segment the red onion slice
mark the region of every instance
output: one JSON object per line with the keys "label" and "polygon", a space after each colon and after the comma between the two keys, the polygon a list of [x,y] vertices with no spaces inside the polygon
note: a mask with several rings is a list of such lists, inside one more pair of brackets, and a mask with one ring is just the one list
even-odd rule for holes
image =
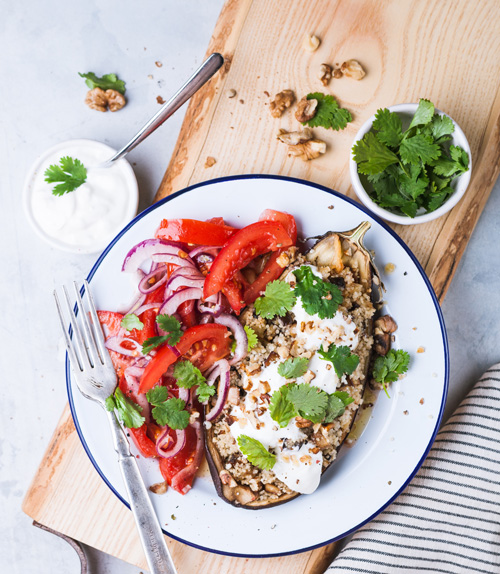
{"label": "red onion slice", "polygon": [[248,352],[248,338],[243,326],[241,324],[237,318],[228,314],[222,313],[214,318],[214,321],[227,327],[232,330],[236,343],[236,347],[233,356],[229,361],[229,365],[233,365],[235,364],[247,356]]}
{"label": "red onion slice", "polygon": [[184,401],[186,404],[187,405],[190,399],[190,390],[186,388],[179,388],[178,398],[184,400]]}
{"label": "red onion slice", "polygon": [[[143,277],[139,283],[138,287],[140,292],[144,294],[148,294],[155,290],[167,281],[168,279],[167,269],[165,265],[161,267],[157,267],[152,271],[148,274]],[[154,283],[149,282],[153,279],[155,279]],[[159,275],[160,279],[156,280]]]}
{"label": "red onion slice", "polygon": [[168,299],[166,299],[160,309],[159,314],[163,314],[172,315],[176,312],[181,303],[194,299],[200,299],[202,296],[202,289],[193,287],[180,290],[171,295]]}
{"label": "red onion slice", "polygon": [[179,274],[170,278],[167,284],[168,288],[175,291],[181,288],[190,287],[194,287],[202,289],[204,285],[205,279],[200,273],[198,277],[191,277]]}
{"label": "red onion slice", "polygon": [[215,295],[211,296],[204,301],[198,301],[198,310],[202,313],[206,313],[210,314],[214,316],[218,316],[221,312],[222,308],[222,298],[220,292]]}
{"label": "red onion slice", "polygon": [[164,263],[168,263],[176,265],[183,267],[190,267],[195,268],[195,264],[188,256],[184,251],[178,250],[177,249],[177,253],[154,253],[150,256],[153,262]]}
{"label": "red onion slice", "polygon": [[185,495],[191,488],[191,486],[187,484],[181,488],[180,487],[188,478],[195,475],[201,464],[204,453],[204,437],[200,422],[196,421],[190,425],[195,429],[197,441],[196,443],[195,454],[192,463],[181,470],[172,478],[171,485],[177,491]]}
{"label": "red onion slice", "polygon": [[221,248],[220,246],[199,246],[189,251],[189,256],[193,259],[201,255],[205,255],[217,256]]}
{"label": "red onion slice", "polygon": [[[142,346],[136,341],[130,338],[117,336],[114,336],[107,339],[105,343],[106,348],[121,354],[127,356],[135,357],[142,354]],[[122,342],[126,342],[134,347],[133,349],[127,349],[122,347],[121,344]]]}
{"label": "red onion slice", "polygon": [[224,359],[216,362],[217,368],[212,370],[207,380],[207,384],[212,385],[214,384],[217,377],[220,377],[217,393],[217,400],[215,405],[206,416],[206,421],[211,421],[218,417],[227,401],[228,392],[230,387],[230,367],[228,361]]}
{"label": "red onion slice", "polygon": [[147,310],[154,309],[158,310],[161,307],[162,303],[158,302],[154,302],[156,303],[150,303],[143,305],[133,312],[138,317]]}
{"label": "red onion slice", "polygon": [[175,443],[173,438],[169,434],[169,427],[166,427],[165,431],[158,439],[156,443],[156,451],[159,456],[165,458],[171,458],[180,452],[185,445],[186,441],[186,434],[185,430],[175,430],[176,436]]}
{"label": "red onion slice", "polygon": [[134,246],[128,253],[125,258],[121,270],[129,273],[137,271],[139,268],[146,260],[151,259],[154,254],[160,254],[177,255],[180,253],[184,253],[186,257],[188,257],[187,253],[183,251],[179,244],[158,239],[147,239]]}

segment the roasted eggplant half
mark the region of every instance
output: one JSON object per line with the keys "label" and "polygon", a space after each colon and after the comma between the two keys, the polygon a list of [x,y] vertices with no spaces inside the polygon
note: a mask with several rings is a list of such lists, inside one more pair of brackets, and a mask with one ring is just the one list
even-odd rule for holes
{"label": "roasted eggplant half", "polygon": [[[287,502],[301,494],[313,492],[318,486],[322,473],[331,466],[352,426],[362,400],[374,343],[375,290],[381,284],[371,256],[361,241],[371,224],[364,222],[355,229],[344,233],[330,232],[321,237],[306,254],[289,253],[289,263],[279,280],[288,284],[295,297],[293,305],[284,315],[267,318],[252,304],[241,315],[241,323],[255,331],[259,341],[243,360],[231,367],[229,391],[226,404],[218,416],[206,425],[206,453],[212,477],[218,493],[227,502],[246,509],[266,508]],[[209,413],[217,401],[215,396],[206,408]]]}

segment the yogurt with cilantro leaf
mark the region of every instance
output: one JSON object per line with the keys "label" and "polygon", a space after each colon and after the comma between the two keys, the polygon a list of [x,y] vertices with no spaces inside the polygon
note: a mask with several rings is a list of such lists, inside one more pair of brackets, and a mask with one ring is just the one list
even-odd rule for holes
{"label": "yogurt with cilantro leaf", "polygon": [[[27,179],[24,192],[24,204],[27,215],[36,232],[53,246],[68,251],[83,253],[94,253],[102,250],[136,213],[138,201],[138,187],[134,173],[129,163],[123,158],[107,169],[96,167],[114,155],[115,150],[103,143],[90,140],[72,140],[57,145],[43,154],[32,168]],[[47,169],[54,165],[50,170],[56,180],[58,172],[62,181],[49,183],[45,181]],[[61,158],[69,158],[61,163]]]}

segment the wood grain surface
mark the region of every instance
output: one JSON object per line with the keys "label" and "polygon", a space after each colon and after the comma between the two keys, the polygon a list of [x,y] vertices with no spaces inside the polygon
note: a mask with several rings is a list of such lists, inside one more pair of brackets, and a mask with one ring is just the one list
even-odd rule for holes
{"label": "wood grain surface", "polygon": [[[427,98],[453,117],[464,130],[472,151],[472,179],[465,197],[448,215],[430,223],[416,226],[393,226],[423,264],[441,301],[500,170],[500,7],[497,0],[413,0],[382,1],[372,0],[298,0],[270,2],[265,0],[227,0],[220,16],[207,52],[220,51],[227,62],[221,73],[191,100],[178,141],[156,199],[195,183],[221,176],[250,173],[282,174],[316,182],[353,197],[348,170],[349,152],[354,135],[367,118],[380,107]],[[67,407],[24,501],[23,510],[36,521],[145,569],[146,565],[130,512],[114,497],[90,463],[80,443]],[[354,122],[340,133],[316,129],[316,134],[328,143],[326,155],[307,163],[288,156],[286,147],[275,139],[279,128],[295,129],[298,125],[291,111],[275,120],[268,111],[269,97],[286,88],[292,88],[299,98],[312,91],[331,93],[352,112]],[[318,574],[323,571],[337,548],[336,544],[290,557],[267,559],[245,559],[217,556],[168,540],[179,573]],[[352,57],[360,61],[368,74],[359,82],[345,78],[334,80],[324,89],[317,77],[320,63],[336,64]],[[301,49],[304,33],[315,33],[322,41],[318,50],[312,54]],[[204,167],[207,156],[217,159],[211,168]],[[236,97],[228,98],[229,89],[237,90]]]}

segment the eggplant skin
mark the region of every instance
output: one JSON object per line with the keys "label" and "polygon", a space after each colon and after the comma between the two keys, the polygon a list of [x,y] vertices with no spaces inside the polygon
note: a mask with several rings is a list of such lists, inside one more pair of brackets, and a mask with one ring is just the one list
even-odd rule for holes
{"label": "eggplant skin", "polygon": [[[343,233],[329,232],[318,239],[311,249],[300,258],[300,264],[310,263],[320,267],[329,267],[334,283],[336,274],[340,274],[347,267],[356,278],[356,282],[371,302],[375,300],[374,287],[380,284],[377,272],[370,253],[364,248],[362,241],[364,235],[371,225],[367,222],[363,222],[357,228]],[[263,489],[254,493],[248,485],[239,483],[226,468],[227,461],[221,454],[214,438],[217,425],[227,424],[225,411],[205,430],[205,451],[212,479],[218,495],[226,502],[236,507],[254,510],[273,507],[289,502],[301,494],[293,491],[281,492],[272,498],[264,496]],[[354,383],[348,376],[348,384],[341,389],[349,391],[357,398],[348,408],[351,417],[345,427],[339,429],[336,438],[338,443],[329,462],[323,466],[322,474],[332,466],[338,452],[352,428],[361,402],[371,361],[371,355],[373,351],[373,318],[367,316],[360,327],[360,347],[362,339],[371,342],[365,345],[366,350],[360,358],[360,366],[361,374]],[[251,306],[241,314],[241,321],[245,324],[248,317],[256,317]],[[297,263],[292,263],[284,272],[282,277],[286,276],[293,268],[298,267]],[[277,318],[266,323],[273,323]],[[210,410],[209,404],[205,409]],[[234,368],[239,369],[237,364]]]}

